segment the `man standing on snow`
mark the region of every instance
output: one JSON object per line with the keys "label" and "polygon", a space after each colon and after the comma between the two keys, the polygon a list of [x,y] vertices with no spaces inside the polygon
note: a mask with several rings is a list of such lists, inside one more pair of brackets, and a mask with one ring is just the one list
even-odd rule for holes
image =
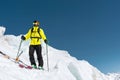
{"label": "man standing on snow", "polygon": [[[41,52],[42,52],[41,42],[40,39],[43,39],[46,44],[48,43],[47,39],[44,33],[43,29],[39,28],[40,23],[38,22],[40,21],[35,21],[33,23],[33,27],[31,29],[30,28],[28,32],[25,36],[21,36],[22,41],[23,40],[26,40],[31,39],[29,49],[29,57],[31,64],[32,67],[35,68],[36,68],[43,70],[43,60]],[[36,64],[34,57],[34,51],[36,51],[38,63],[38,67],[37,68]]]}

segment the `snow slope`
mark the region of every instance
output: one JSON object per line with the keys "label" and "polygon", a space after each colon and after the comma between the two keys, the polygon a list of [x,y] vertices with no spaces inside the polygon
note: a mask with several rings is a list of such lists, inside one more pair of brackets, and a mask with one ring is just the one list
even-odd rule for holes
{"label": "snow slope", "polygon": [[[83,60],[78,60],[75,58],[69,55],[69,53],[67,51],[59,50],[56,49],[51,47],[52,46],[48,46],[49,56],[49,65],[50,69],[49,73],[46,69],[47,69],[46,64],[47,64],[46,51],[46,47],[43,41],[42,48],[43,48],[42,53],[44,61],[44,67],[45,71],[35,70],[31,70],[20,68],[19,69],[18,65],[5,58],[0,55],[0,80],[35,80],[115,80],[116,77],[118,78],[116,80],[119,80],[119,74],[112,74],[106,75],[102,73],[96,68],[89,64],[87,61]],[[1,51],[9,55],[14,58],[15,58],[18,50],[18,48],[20,41],[20,36],[8,35],[4,35],[5,29],[4,27],[0,27],[0,51]],[[21,55],[20,59],[26,63],[30,65],[29,61],[28,50],[29,45],[29,41],[24,41],[22,45],[21,51],[22,50],[25,52]],[[36,55],[35,56],[36,58]]]}

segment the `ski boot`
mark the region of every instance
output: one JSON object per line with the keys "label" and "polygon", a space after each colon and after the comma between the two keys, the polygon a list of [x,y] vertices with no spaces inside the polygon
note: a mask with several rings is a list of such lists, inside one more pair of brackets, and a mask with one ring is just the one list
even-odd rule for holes
{"label": "ski boot", "polygon": [[44,70],[44,68],[40,66],[38,66],[39,71],[40,70]]}
{"label": "ski boot", "polygon": [[36,65],[32,65],[31,64],[32,68],[37,69],[37,66]]}

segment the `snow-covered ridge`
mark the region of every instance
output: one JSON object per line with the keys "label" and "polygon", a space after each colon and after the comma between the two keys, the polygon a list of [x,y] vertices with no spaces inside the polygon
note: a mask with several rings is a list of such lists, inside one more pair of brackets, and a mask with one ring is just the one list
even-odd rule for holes
{"label": "snow-covered ridge", "polygon": [[[50,46],[48,46],[49,56],[49,64],[50,70],[49,72],[45,70],[46,71],[32,70],[22,69],[17,66],[17,65],[10,61],[4,58],[0,55],[0,80],[34,80],[68,80],[115,80],[116,77],[119,78],[119,75],[117,74],[112,74],[106,75],[102,73],[96,68],[89,64],[87,61],[83,60],[78,60],[74,57],[70,56],[68,52],[67,51],[59,50],[56,49]],[[20,36],[8,35],[4,35],[5,29],[4,27],[0,27],[0,51],[1,51],[15,58],[17,53],[18,48],[20,41]],[[21,55],[20,59],[26,63],[30,65],[29,60],[28,50],[29,46],[29,41],[24,41],[22,45],[21,51],[22,50],[25,52]],[[42,48],[43,48],[42,53],[44,61],[44,68],[47,69],[46,64],[47,59],[46,58],[46,48],[44,43],[43,41]]]}

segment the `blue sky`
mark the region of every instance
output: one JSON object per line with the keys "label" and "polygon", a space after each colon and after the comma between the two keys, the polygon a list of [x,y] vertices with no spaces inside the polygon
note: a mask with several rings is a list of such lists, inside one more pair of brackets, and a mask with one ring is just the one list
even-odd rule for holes
{"label": "blue sky", "polygon": [[58,49],[66,50],[73,56],[80,60],[86,60],[92,65],[97,67],[100,71],[105,73],[112,72],[120,72],[120,63],[119,65],[120,57],[120,4],[119,6],[120,1],[118,0],[1,0],[0,5],[0,25],[5,26],[7,29],[6,34],[11,34],[16,35],[25,34],[30,27],[32,26],[32,22],[35,20],[39,20],[41,24],[41,26],[46,34],[50,45]]}

